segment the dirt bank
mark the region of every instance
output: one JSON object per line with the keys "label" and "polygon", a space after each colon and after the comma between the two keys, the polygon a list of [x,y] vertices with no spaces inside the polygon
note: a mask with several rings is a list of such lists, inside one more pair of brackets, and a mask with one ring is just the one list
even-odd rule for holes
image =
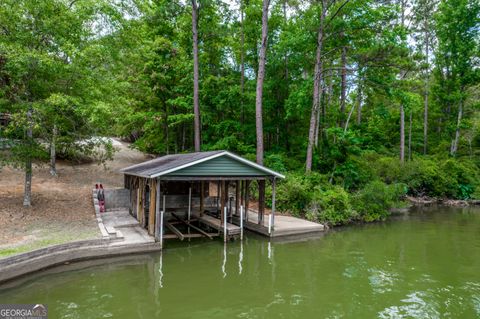
{"label": "dirt bank", "polygon": [[106,187],[123,187],[123,176],[117,171],[121,168],[147,160],[145,155],[137,151],[129,149],[129,144],[113,140],[114,145],[118,150],[112,161],[107,162],[105,166],[94,163],[78,165],[60,161],[57,164],[58,177],[51,177],[47,166],[35,166],[33,174],[32,195],[32,207],[24,209],[23,204],[24,173],[20,170],[5,167],[0,170],[0,257],[30,250],[50,245],[76,240],[96,238],[100,236],[94,215],[93,206],[91,200],[91,190],[95,183],[101,183]]}

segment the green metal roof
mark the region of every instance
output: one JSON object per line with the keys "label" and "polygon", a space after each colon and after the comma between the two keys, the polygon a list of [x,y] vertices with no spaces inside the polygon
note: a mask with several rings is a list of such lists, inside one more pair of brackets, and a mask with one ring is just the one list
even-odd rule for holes
{"label": "green metal roof", "polygon": [[181,178],[190,177],[273,177],[284,178],[284,176],[263,166],[226,151],[214,151],[212,152],[202,152],[183,154],[177,154],[164,156],[150,161],[131,166],[121,170],[124,174],[150,178],[154,178],[163,176],[168,177],[177,177]]}
{"label": "green metal roof", "polygon": [[184,168],[165,175],[166,176],[233,176],[265,176],[271,174],[266,174],[266,172],[259,169],[238,161],[228,156],[220,156],[195,165]]}

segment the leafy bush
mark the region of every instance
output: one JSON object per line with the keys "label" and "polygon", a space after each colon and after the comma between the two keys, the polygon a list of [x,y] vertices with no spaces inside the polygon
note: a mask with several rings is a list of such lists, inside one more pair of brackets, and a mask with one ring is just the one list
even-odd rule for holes
{"label": "leafy bush", "polygon": [[375,161],[370,163],[374,167],[375,173],[373,173],[386,183],[390,184],[398,182],[401,177],[401,169],[400,164],[398,158],[388,157],[381,157]]}
{"label": "leafy bush", "polygon": [[449,191],[449,186],[454,182],[451,177],[446,174],[439,166],[438,162],[427,158],[413,160],[406,163],[404,165],[400,172],[399,180],[408,185],[409,193],[415,196],[422,196],[424,195],[436,197],[443,197]]}
{"label": "leafy bush", "polygon": [[389,214],[389,210],[393,207],[398,204],[399,200],[406,194],[407,188],[405,184],[394,184],[388,185],[379,180],[373,181],[368,184],[354,196],[353,203],[360,216],[359,217],[364,221],[369,222],[379,220],[384,220]]}
{"label": "leafy bush", "polygon": [[480,200],[480,186],[477,186],[474,191],[471,195],[472,200],[473,199]]}
{"label": "leafy bush", "polygon": [[466,159],[444,158],[426,157],[416,158],[401,165],[396,157],[382,157],[375,160],[371,165],[375,167],[373,178],[377,177],[387,184],[400,183],[407,185],[409,194],[415,196],[426,196],[465,199],[471,198],[480,182],[479,170],[477,165],[473,161]]}
{"label": "leafy bush", "polygon": [[479,169],[473,161],[469,160],[462,160],[450,158],[445,161],[440,163],[440,168],[449,178],[449,184],[445,193],[445,197],[449,197],[461,199],[471,199],[476,187],[480,185],[480,178]]}
{"label": "leafy bush", "polygon": [[357,216],[352,207],[349,193],[339,186],[334,186],[334,187],[324,190],[318,187],[315,189],[312,200],[308,207],[306,217],[311,220],[318,221],[334,225],[346,224]]}
{"label": "leafy bush", "polygon": [[[305,175],[302,173],[296,173],[292,174],[288,174],[285,180],[279,183],[277,189],[277,196],[276,203],[279,211],[288,212],[296,216],[305,216],[307,208],[313,197],[313,191],[315,186],[327,183],[326,177],[319,174],[313,173],[309,175]],[[270,190],[267,190],[267,198],[269,198],[268,194]]]}
{"label": "leafy bush", "polygon": [[[424,196],[467,199],[472,198],[480,198],[480,172],[475,162],[469,159],[425,157],[416,158],[401,165],[397,157],[380,156],[376,154],[367,153],[360,156],[351,156],[348,160],[337,166],[335,172],[326,174],[312,173],[306,176],[302,170],[292,174],[288,174],[286,180],[279,182],[277,190],[277,206],[280,211],[286,212],[315,221],[336,225],[345,224],[355,220],[368,222],[385,219],[388,215],[391,208],[401,206],[401,200],[407,193],[414,196]],[[278,157],[271,156],[271,164],[281,168],[281,164],[285,162],[284,156]],[[267,188],[267,199],[270,198],[271,190]],[[335,177],[330,181],[331,176]]]}

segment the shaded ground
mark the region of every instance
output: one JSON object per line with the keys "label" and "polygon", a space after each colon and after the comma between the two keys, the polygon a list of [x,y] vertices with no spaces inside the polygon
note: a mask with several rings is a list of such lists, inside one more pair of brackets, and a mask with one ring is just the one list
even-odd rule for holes
{"label": "shaded ground", "polygon": [[106,188],[123,187],[123,176],[118,173],[119,169],[129,165],[141,162],[147,159],[145,155],[139,152],[128,148],[128,144],[114,140],[114,145],[118,150],[113,161],[107,162],[106,167],[95,163],[76,165],[59,161],[57,165],[58,177],[50,177],[48,166],[34,167],[32,190],[32,207],[24,209],[23,205],[24,172],[10,168],[2,168],[0,172],[0,258],[9,255],[55,244],[76,240],[99,238],[100,234],[95,218],[91,195],[91,191],[95,183],[102,183]]}

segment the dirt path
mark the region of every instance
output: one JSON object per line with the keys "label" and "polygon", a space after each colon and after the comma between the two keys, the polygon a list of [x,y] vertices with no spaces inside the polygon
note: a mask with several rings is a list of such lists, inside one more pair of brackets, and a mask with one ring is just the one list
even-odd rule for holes
{"label": "dirt path", "polygon": [[123,175],[118,173],[118,169],[149,159],[143,153],[130,149],[128,144],[112,139],[114,146],[118,151],[112,161],[107,162],[105,166],[94,163],[77,165],[59,161],[57,165],[58,177],[50,176],[48,166],[34,167],[32,189],[32,208],[23,208],[24,171],[3,167],[0,172],[0,258],[9,255],[67,241],[94,238],[98,238],[100,234],[96,222],[91,197],[91,190],[96,183],[102,183],[106,188],[123,187]]}

